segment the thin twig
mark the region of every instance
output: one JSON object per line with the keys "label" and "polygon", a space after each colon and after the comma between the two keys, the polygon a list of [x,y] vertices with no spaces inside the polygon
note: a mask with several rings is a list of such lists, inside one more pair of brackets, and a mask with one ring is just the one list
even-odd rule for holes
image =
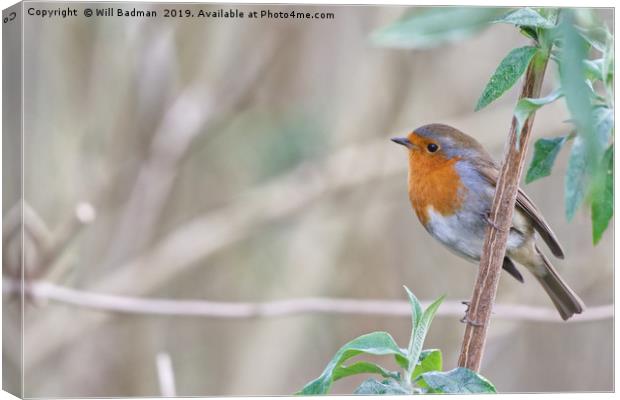
{"label": "thin twig", "polygon": [[156,357],[156,364],[160,389],[161,397],[176,397],[176,389],[175,378],[171,359],[169,354],[165,352],[159,352]]}
{"label": "thin twig", "polygon": [[[378,165],[368,161],[376,159],[379,153],[385,151],[385,140],[377,140],[361,145],[357,144],[339,151],[317,164],[303,164],[291,171],[257,188],[237,197],[229,204],[198,217],[172,231],[139,256],[114,268],[113,272],[89,289],[96,292],[147,294],[195,265],[200,261],[205,261],[222,249],[247,237],[257,228],[264,224],[284,218],[304,209],[322,196],[341,190],[346,190],[390,174],[402,172],[403,168],[397,157]],[[102,322],[108,317],[104,314],[97,314],[78,321],[68,315],[64,316],[72,321],[73,327],[71,331],[64,330],[55,334],[49,334],[59,328],[58,319],[64,317],[57,315],[46,315],[34,321],[26,334],[28,342],[33,344],[25,363],[26,368],[44,358],[52,351],[82,334],[88,329]],[[352,165],[358,166],[355,174],[351,174]]]}
{"label": "thin twig", "polygon": [[22,260],[22,253],[28,252],[27,263],[24,263],[24,274],[29,278],[41,275],[44,270],[40,264],[40,260],[44,254],[48,253],[51,247],[52,235],[49,228],[45,222],[26,201],[20,200],[11,207],[4,218],[2,227],[3,261],[3,272],[11,276],[16,277],[21,276]]}
{"label": "thin twig", "polygon": [[[494,302],[499,284],[499,280],[508,240],[520,180],[528,148],[530,134],[535,112],[525,122],[520,137],[518,137],[516,119],[513,117],[506,147],[506,151],[498,179],[490,215],[491,223],[487,229],[479,269],[466,319],[468,321],[463,340],[458,365],[475,371],[479,371]],[[519,98],[539,98],[548,59],[535,56],[528,67],[521,93]]]}
{"label": "thin twig", "polygon": [[70,264],[57,263],[66,250],[70,248],[70,244],[75,240],[84,229],[96,219],[97,211],[95,207],[92,203],[86,201],[82,201],[76,204],[73,214],[68,218],[66,218],[54,232],[52,236],[51,244],[47,252],[44,253],[40,263],[45,270],[45,274],[35,277],[38,279],[55,280],[60,278],[70,266]]}
{"label": "thin twig", "polygon": [[[72,216],[65,218],[58,228],[51,232],[46,223],[26,201],[20,201],[8,212],[3,225],[3,268],[4,273],[10,276],[21,276],[20,267],[22,252],[26,253],[24,265],[24,273],[27,279],[40,279],[44,277],[49,278],[50,274],[56,271],[52,268],[54,264],[86,225],[90,224],[96,218],[96,211],[92,204],[84,201],[77,204]],[[23,222],[20,214],[23,207]],[[22,242],[22,228],[24,236],[24,242]]]}
{"label": "thin twig", "polygon": [[[408,302],[396,300],[370,300],[339,298],[325,298],[319,297],[291,299],[263,302],[222,302],[199,300],[177,300],[124,296],[95,293],[73,289],[44,282],[31,282],[25,286],[26,292],[35,299],[53,301],[88,309],[126,314],[153,315],[175,317],[185,317],[192,316],[233,319],[264,317],[279,317],[312,313],[358,315],[369,315],[406,317],[410,315],[410,306]],[[613,304],[589,307],[587,314],[579,315],[566,322],[562,321],[554,308],[504,304],[497,304],[494,309],[496,318],[510,320],[533,321],[559,323],[568,323],[605,320],[613,317]],[[443,302],[436,316],[453,317],[462,316],[464,306],[460,301],[448,300]],[[3,293],[13,293],[19,290],[18,281],[4,280]],[[431,301],[421,301],[426,308]]]}
{"label": "thin twig", "polygon": [[230,116],[237,114],[246,106],[250,95],[255,92],[267,68],[273,60],[284,40],[265,40],[258,51],[262,57],[251,57],[252,61],[244,64],[233,74],[236,76],[235,85],[224,85],[214,90],[210,90],[199,83],[205,80],[201,76],[187,86],[184,90],[167,108],[160,124],[154,132],[149,148],[149,152],[139,170],[115,234],[103,264],[114,264],[142,250],[150,241],[154,235],[156,225],[169,197],[178,173],[179,165],[198,137],[212,131],[225,120],[230,120]]}

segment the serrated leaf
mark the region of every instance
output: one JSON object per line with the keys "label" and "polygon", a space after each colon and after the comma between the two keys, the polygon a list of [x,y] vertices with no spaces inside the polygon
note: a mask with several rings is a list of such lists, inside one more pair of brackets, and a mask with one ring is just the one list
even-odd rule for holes
{"label": "serrated leaf", "polygon": [[459,367],[450,371],[444,372],[428,372],[422,375],[421,378],[429,388],[436,392],[443,393],[459,394],[470,393],[497,393],[496,389],[492,383],[482,376],[473,371],[466,368]]}
{"label": "serrated leaf", "polygon": [[577,209],[583,201],[587,184],[587,149],[585,141],[580,135],[576,136],[572,145],[568,163],[568,169],[565,178],[565,210],[567,220],[572,220]]}
{"label": "serrated leaf", "polygon": [[369,378],[363,382],[354,392],[354,394],[369,395],[398,395],[411,394],[411,392],[404,388],[397,382],[393,380],[385,380],[381,382],[371,378]]}
{"label": "serrated leaf", "polygon": [[369,362],[364,361],[360,361],[349,365],[341,365],[335,369],[332,376],[334,381],[350,376],[358,374],[368,373],[372,373],[380,375],[385,378],[399,379],[399,373],[387,370],[376,364]]}
{"label": "serrated leaf", "polygon": [[525,183],[530,183],[540,178],[545,177],[550,175],[554,162],[558,154],[562,147],[566,142],[569,136],[560,136],[562,137],[548,138],[543,138],[536,141],[534,148],[534,154],[526,175]]}
{"label": "serrated leaf", "polygon": [[409,367],[409,373],[411,374],[420,357],[422,351],[422,347],[432,320],[438,308],[446,296],[442,296],[431,304],[424,312],[414,333],[412,343],[408,353]]}
{"label": "serrated leaf", "polygon": [[498,98],[513,86],[524,73],[533,57],[537,52],[537,47],[525,46],[519,48],[513,49],[500,63],[498,67],[491,77],[484,90],[476,106],[475,110],[477,111],[485,107]]}
{"label": "serrated leaf", "polygon": [[308,395],[311,394],[326,394],[329,390],[334,380],[333,375],[335,370],[347,360],[360,354],[383,355],[393,355],[399,359],[406,359],[407,355],[399,348],[389,333],[385,332],[374,332],[369,334],[363,335],[349,342],[339,349],[320,376],[306,385],[298,394]]}
{"label": "serrated leaf", "polygon": [[388,47],[415,49],[431,48],[442,44],[459,40],[469,37],[483,29],[491,21],[505,10],[498,8],[470,7],[429,7],[431,8],[416,9],[398,21],[386,27],[376,31],[371,35],[371,39],[375,44]]}
{"label": "serrated leaf", "polygon": [[514,116],[516,120],[517,146],[519,146],[521,132],[527,119],[537,110],[543,106],[556,100],[562,96],[560,89],[554,91],[545,97],[533,99],[534,98],[523,98],[518,101],[514,111]]}
{"label": "serrated leaf", "polygon": [[424,373],[434,371],[441,371],[443,362],[442,358],[442,354],[440,350],[436,349],[429,349],[421,352],[418,363],[415,367],[411,376],[411,381],[413,381],[419,376]]}
{"label": "serrated leaf", "polygon": [[593,243],[597,244],[600,240],[605,230],[607,229],[609,222],[613,215],[613,174],[614,154],[613,143],[605,152],[596,174],[591,193],[591,211],[592,225]]}
{"label": "serrated leaf", "polygon": [[523,26],[547,29],[553,28],[555,24],[547,19],[531,8],[520,8],[507,14],[500,18],[493,21],[495,23],[506,23],[518,26]]}

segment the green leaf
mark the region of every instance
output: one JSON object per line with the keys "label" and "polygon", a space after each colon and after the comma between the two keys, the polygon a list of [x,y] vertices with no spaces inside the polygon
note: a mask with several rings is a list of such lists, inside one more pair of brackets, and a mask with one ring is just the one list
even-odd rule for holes
{"label": "green leaf", "polygon": [[566,217],[569,221],[573,218],[576,211],[583,201],[587,182],[587,149],[585,141],[579,134],[575,139],[572,146],[568,164],[568,169],[565,178],[565,201]]}
{"label": "green leaf", "polygon": [[421,304],[412,292],[405,286],[404,287],[408,296],[411,307],[412,319],[412,327],[408,349],[411,353],[412,341],[413,343],[414,334],[419,323],[419,321],[423,314]]}
{"label": "green leaf", "polygon": [[354,392],[354,394],[371,395],[394,395],[411,394],[411,392],[403,387],[397,382],[393,380],[385,380],[381,382],[371,378],[369,378],[363,382]]}
{"label": "green leaf", "polygon": [[591,193],[591,206],[593,242],[595,245],[599,242],[613,215],[613,174],[614,154],[613,143],[606,151],[595,176]]}
{"label": "green leaf", "polygon": [[537,8],[536,10],[540,15],[549,20],[551,19],[549,18],[556,18],[559,10],[556,8],[548,7],[544,7],[542,8]]}
{"label": "green leaf", "polygon": [[497,393],[494,385],[482,376],[466,368],[459,367],[450,371],[444,372],[428,372],[421,375],[421,378],[426,384],[430,388],[435,392],[456,394],[459,393]]}
{"label": "green leaf", "polygon": [[595,26],[588,28],[583,28],[577,26],[576,29],[579,34],[586,42],[599,51],[604,52],[607,42],[611,40],[612,36],[606,27]]}
{"label": "green leaf", "polygon": [[537,179],[550,175],[553,164],[560,150],[567,140],[569,136],[562,136],[560,137],[539,139],[535,144],[534,153],[533,157],[527,172],[525,182],[530,183]]}
{"label": "green leaf", "polygon": [[406,356],[400,355],[402,354],[406,354],[406,350],[401,348],[401,354],[395,354],[394,356],[396,362],[399,366],[405,370],[409,369],[409,364],[408,360]]}
{"label": "green leaf", "polygon": [[586,73],[583,60],[587,59],[588,47],[586,43],[576,30],[574,24],[574,16],[572,10],[567,9],[563,11],[563,17],[558,30],[564,43],[560,59],[560,79],[568,110],[580,136],[585,142],[587,159],[585,164],[590,172],[598,163],[606,147],[601,145],[597,139],[594,130],[594,123],[592,99],[592,92],[586,81]]}
{"label": "green leaf", "polygon": [[518,101],[514,111],[514,116],[516,120],[517,144],[518,145],[522,129],[527,119],[537,110],[543,106],[556,100],[562,96],[562,95],[559,89],[554,91],[545,97],[533,99],[534,98],[523,98]]}
{"label": "green leaf", "polygon": [[609,145],[611,139],[614,126],[614,115],[613,110],[605,106],[598,106],[593,108],[592,113],[593,113],[594,129],[598,140],[601,146],[606,147]]}
{"label": "green leaf", "polygon": [[358,374],[369,373],[374,373],[382,376],[385,378],[390,378],[398,380],[400,378],[399,373],[387,370],[376,364],[370,362],[363,361],[357,362],[350,365],[341,365],[335,369],[332,375],[333,381],[336,381],[343,378],[354,375]]}
{"label": "green leaf", "polygon": [[547,29],[554,28],[555,24],[547,19],[531,8],[521,8],[507,14],[492,22],[497,23],[506,23],[518,26],[523,26]]}
{"label": "green leaf", "polygon": [[500,8],[468,7],[430,7],[428,8],[417,8],[400,20],[386,27],[376,31],[371,35],[371,39],[375,44],[388,47],[416,49],[432,48],[450,42],[458,41],[471,36],[483,29],[491,21],[505,10]]}
{"label": "green leaf", "polygon": [[409,366],[408,373],[411,375],[419,360],[425,338],[433,318],[438,308],[446,296],[442,296],[434,302],[426,309],[421,317],[414,333],[410,348],[408,354]]}
{"label": "green leaf", "polygon": [[613,94],[614,70],[614,59],[615,55],[614,50],[614,41],[611,35],[606,44],[605,48],[603,52],[603,61],[602,72],[604,77],[604,81],[607,91],[612,98]]}
{"label": "green leaf", "polygon": [[604,60],[602,58],[594,60],[583,60],[585,76],[587,80],[594,81],[599,80],[604,81],[603,72],[603,64]]}
{"label": "green leaf", "polygon": [[419,360],[411,376],[411,381],[413,381],[419,376],[424,373],[434,371],[442,371],[442,354],[440,350],[436,349],[430,349],[428,350],[424,350],[420,355]]}
{"label": "green leaf", "polygon": [[313,394],[326,394],[329,390],[334,380],[334,371],[339,367],[347,360],[359,354],[386,355],[393,355],[400,361],[406,360],[406,354],[397,345],[392,337],[386,332],[374,332],[369,334],[363,335],[349,342],[340,348],[319,377],[306,385],[298,394],[302,394],[306,395]]}
{"label": "green leaf", "polygon": [[519,29],[521,33],[525,36],[535,40],[538,40],[538,34],[536,30],[536,29],[533,28],[528,26],[521,26]]}
{"label": "green leaf", "polygon": [[532,59],[537,52],[537,47],[526,46],[514,49],[503,59],[487,84],[476,106],[475,110],[477,111],[485,107],[498,98],[515,84],[523,74]]}

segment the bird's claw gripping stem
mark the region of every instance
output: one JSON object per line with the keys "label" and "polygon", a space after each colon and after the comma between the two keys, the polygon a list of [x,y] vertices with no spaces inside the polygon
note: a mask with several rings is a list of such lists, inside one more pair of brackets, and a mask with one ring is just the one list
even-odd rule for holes
{"label": "bird's claw gripping stem", "polygon": [[474,321],[468,319],[467,316],[465,316],[459,321],[463,323],[465,323],[476,327],[480,327],[484,325],[478,322]]}
{"label": "bird's claw gripping stem", "polygon": [[478,327],[482,326],[482,324],[475,321],[471,320],[467,317],[471,303],[470,301],[462,301],[461,303],[467,306],[464,317],[461,318],[459,322],[464,323]]}
{"label": "bird's claw gripping stem", "polygon": [[499,231],[503,232],[507,231],[507,229],[503,229],[501,228],[491,220],[490,215],[490,213],[486,213],[484,216],[485,219],[488,224],[496,230]]}

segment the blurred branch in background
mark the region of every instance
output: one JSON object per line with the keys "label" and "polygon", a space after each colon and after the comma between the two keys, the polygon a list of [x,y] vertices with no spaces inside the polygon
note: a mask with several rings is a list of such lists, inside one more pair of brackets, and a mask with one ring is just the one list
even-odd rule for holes
{"label": "blurred branch in background", "polygon": [[[118,313],[169,316],[173,317],[186,316],[196,316],[216,318],[235,318],[278,317],[313,313],[392,316],[406,317],[410,315],[409,303],[405,301],[389,300],[365,300],[338,298],[303,298],[266,302],[221,302],[198,300],[178,300],[147,298],[102,294],[72,289],[44,282],[31,282],[26,285],[25,292],[37,300],[46,301],[50,300],[65,304],[91,309]],[[564,323],[553,308],[528,306],[512,304],[495,304],[493,317],[508,320],[515,320]],[[609,319],[613,318],[613,304],[589,307],[587,313],[576,316],[565,323],[583,322]],[[442,317],[458,317],[464,314],[464,306],[461,301],[446,300],[436,315]],[[3,287],[3,294],[18,293],[20,285],[19,281],[4,280]],[[426,308],[431,301],[420,301]]]}
{"label": "blurred branch in background", "polygon": [[165,352],[159,352],[156,357],[156,364],[161,395],[163,397],[176,397],[176,390],[175,377],[171,359],[169,353]]}
{"label": "blurred branch in background", "polygon": [[[97,288],[113,288],[122,292],[138,287],[141,293],[147,293],[173,277],[185,267],[228,244],[234,242],[248,230],[252,218],[243,218],[247,215],[254,217],[260,215],[260,207],[250,207],[246,204],[235,204],[233,212],[240,211],[241,217],[230,220],[229,208],[211,214],[204,219],[188,224],[167,236],[163,241],[151,248],[146,248],[153,238],[160,215],[167,201],[181,162],[196,138],[220,127],[239,113],[249,104],[267,70],[285,41],[273,32],[253,49],[258,56],[247,58],[252,61],[238,64],[238,69],[226,72],[235,76],[234,84],[222,79],[215,87],[206,88],[200,83],[206,80],[204,74],[188,85],[169,105],[153,134],[147,155],[139,170],[134,184],[121,214],[120,221],[103,261],[102,265],[114,265],[119,268]],[[164,77],[168,69],[160,67],[157,62],[149,63],[151,70],[142,71],[155,84]],[[41,343],[45,349],[51,350],[66,342],[66,334],[60,334],[47,344],[37,341],[30,343]],[[57,317],[49,316],[50,320],[44,319],[36,323],[31,332],[35,336],[43,333],[40,329],[53,322]],[[154,46],[159,53],[166,53],[165,41],[170,39],[164,34]],[[48,353],[35,351],[32,358],[43,359]],[[149,274],[143,274],[145,265],[149,267]],[[114,187],[116,182],[109,182],[107,186]],[[122,262],[133,256],[134,261]],[[81,321],[86,326],[90,325],[88,321]],[[140,251],[147,253],[135,257]],[[182,268],[169,268],[177,264]],[[144,90],[148,91],[150,85],[145,85]],[[103,316],[94,316],[98,320]]]}
{"label": "blurred branch in background", "polygon": [[92,204],[84,201],[77,204],[72,215],[65,220],[53,233],[45,222],[26,201],[19,201],[9,210],[3,223],[2,241],[4,250],[3,257],[3,270],[9,276],[16,277],[20,275],[22,261],[21,256],[22,224],[23,222],[24,258],[24,278],[33,279],[47,275],[51,272],[58,272],[51,269],[54,264],[80,232],[83,227],[93,222],[96,217],[96,211]]}
{"label": "blurred branch in background", "polygon": [[[363,145],[352,146],[339,151],[317,165],[303,164],[290,172],[239,197],[228,205],[197,218],[173,231],[141,255],[118,267],[90,291],[98,292],[146,294],[164,284],[200,260],[204,260],[221,249],[245,238],[262,224],[288,216],[302,209],[327,193],[352,187],[386,175],[402,171],[403,167],[398,159],[390,159],[377,165],[373,162],[384,146],[384,140],[376,140]],[[65,317],[72,322],[72,330],[68,332],[63,329],[58,315],[47,315],[33,323],[26,335],[32,351],[25,361],[27,368],[45,358],[50,352],[77,337],[108,318],[105,314],[97,314],[77,321],[68,313]],[[352,166],[356,167],[356,174],[351,174]]]}
{"label": "blurred branch in background", "polygon": [[[200,75],[195,81],[188,84],[184,90],[169,106],[152,137],[147,156],[140,169],[122,214],[122,218],[110,247],[104,264],[115,263],[142,250],[153,238],[160,215],[167,201],[178,171],[179,164],[196,138],[241,112],[257,89],[271,62],[277,58],[276,53],[282,46],[283,40],[264,40],[257,50],[261,57],[251,57],[250,62],[242,63],[239,71],[229,72],[236,77],[234,86],[222,84],[216,89],[203,87],[204,76]],[[166,77],[153,72],[153,85]],[[167,58],[172,58],[173,47],[160,45],[170,53]],[[152,69],[158,69],[157,63],[150,63]],[[164,73],[168,70],[163,68],[160,72]],[[136,231],[141,233],[135,236]]]}
{"label": "blurred branch in background", "polygon": [[[333,153],[321,161],[313,163],[306,162],[235,198],[227,204],[185,223],[166,235],[147,249],[140,255],[120,265],[99,283],[87,289],[92,292],[113,293],[130,293],[134,295],[145,295],[167,283],[176,276],[190,269],[199,261],[206,261],[219,251],[248,237],[264,224],[280,220],[301,211],[324,196],[366,184],[404,171],[406,166],[400,158],[381,158],[386,145],[385,139],[374,139],[346,147]],[[46,315],[35,321],[26,334],[31,351],[25,361],[26,368],[43,360],[54,351],[109,319],[108,314],[93,314],[77,321],[69,311],[63,314]],[[456,118],[449,121],[458,126],[464,122]],[[72,326],[71,332],[64,330],[63,326],[70,322]]]}

